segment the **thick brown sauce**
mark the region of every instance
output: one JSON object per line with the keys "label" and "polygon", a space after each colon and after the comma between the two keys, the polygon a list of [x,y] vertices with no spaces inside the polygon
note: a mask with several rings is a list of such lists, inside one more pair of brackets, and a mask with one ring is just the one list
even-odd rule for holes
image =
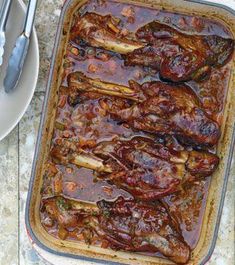
{"label": "thick brown sauce", "polygon": [[[67,87],[67,82],[66,78],[68,73],[76,71],[81,71],[89,77],[95,78],[99,78],[106,81],[127,85],[129,80],[133,79],[140,83],[152,80],[159,80],[158,74],[152,70],[135,67],[125,67],[123,61],[120,57],[113,53],[102,50],[89,47],[81,47],[77,44],[70,42],[67,50],[64,75],[63,86]],[[127,138],[136,134],[140,134],[129,128],[119,124],[106,115],[103,114],[97,100],[90,100],[73,108],[67,104],[65,94],[62,90],[56,120],[65,124],[67,129],[66,131],[61,131],[55,128],[53,141],[60,136],[76,139],[89,139],[95,141],[111,140],[116,136],[121,136]],[[90,1],[77,12],[77,17],[87,11],[100,13],[101,15],[110,14],[120,18],[123,28],[129,31],[134,32],[141,26],[153,20],[158,20],[163,21],[185,31],[198,34],[216,34],[227,38],[230,35],[224,27],[216,22],[203,18],[188,16],[136,6],[131,6],[134,13],[134,19],[129,19],[122,15],[123,8],[129,5],[108,1]],[[177,219],[180,224],[185,241],[189,244],[192,249],[196,246],[200,234],[200,230],[206,202],[208,189],[210,182],[210,176],[208,178],[195,184],[185,188],[185,190],[176,194],[166,197],[162,200],[169,206],[170,213]],[[121,194],[126,197],[132,196],[124,191],[112,186],[105,181],[93,181],[95,176],[91,170],[80,168],[72,165],[64,166],[56,166],[62,173],[62,195],[75,199],[94,202],[104,198],[109,200],[114,199]],[[221,124],[223,111],[228,83],[230,70],[230,64],[218,69],[213,69],[210,78],[200,83],[193,82],[193,81],[187,83],[196,93],[200,99],[205,110],[216,120]],[[45,196],[53,194],[53,180],[45,175],[44,182],[43,195]],[[70,51],[72,47],[78,48],[80,54],[77,56]],[[56,235],[56,227],[51,228],[47,228],[49,233]],[[175,148],[182,148],[174,138],[173,140]],[[74,239],[72,233],[68,239]],[[167,142],[169,142],[169,139],[161,139]],[[66,87],[62,89],[66,92]],[[46,217],[42,215],[42,220]]]}

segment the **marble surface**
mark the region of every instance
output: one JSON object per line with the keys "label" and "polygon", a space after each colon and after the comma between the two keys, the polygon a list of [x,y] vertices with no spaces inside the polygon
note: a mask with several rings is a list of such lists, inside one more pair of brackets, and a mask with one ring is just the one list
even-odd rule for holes
{"label": "marble surface", "polygon": [[[39,5],[35,24],[38,35],[40,51],[40,72],[37,87],[32,101],[26,113],[20,123],[7,138],[0,142],[0,176],[1,180],[0,191],[0,265],[14,265],[18,264],[25,265],[48,265],[49,263],[40,258],[32,247],[25,232],[24,217],[24,212],[29,180],[37,135],[47,77],[57,24],[63,0],[42,0]],[[234,264],[234,196],[235,186],[234,182],[235,170],[235,166],[233,162],[233,169],[230,175],[224,208],[218,238],[214,252],[208,264],[213,265],[230,265]],[[235,0],[228,0],[228,3],[235,6]],[[80,260],[77,264],[84,264]]]}

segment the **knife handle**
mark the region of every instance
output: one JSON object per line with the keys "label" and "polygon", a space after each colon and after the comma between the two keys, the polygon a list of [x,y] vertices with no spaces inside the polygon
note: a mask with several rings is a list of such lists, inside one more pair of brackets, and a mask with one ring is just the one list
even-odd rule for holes
{"label": "knife handle", "polygon": [[4,31],[5,32],[6,25],[8,16],[9,14],[10,8],[12,1],[13,0],[4,0],[2,6],[0,14],[0,31]]}
{"label": "knife handle", "polygon": [[26,16],[24,26],[23,32],[26,37],[29,38],[32,30],[34,20],[37,4],[37,0],[29,0],[29,4],[28,4]]}

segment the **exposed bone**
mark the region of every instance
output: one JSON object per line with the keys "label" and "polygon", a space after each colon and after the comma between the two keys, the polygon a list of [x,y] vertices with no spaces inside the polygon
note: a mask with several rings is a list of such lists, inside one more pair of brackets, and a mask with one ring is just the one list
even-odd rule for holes
{"label": "exposed bone", "polygon": [[68,77],[69,86],[72,87],[76,87],[79,91],[90,92],[95,92],[107,95],[116,96],[131,99],[135,101],[139,101],[140,100],[138,94],[136,91],[128,87],[121,85],[106,82],[102,81],[99,79],[94,79],[86,77],[83,73],[79,72],[74,72],[76,73],[71,73]]}
{"label": "exposed bone", "polygon": [[73,155],[71,160],[69,161],[72,163],[78,166],[79,166],[94,170],[98,172],[102,172],[111,173],[112,171],[111,167],[108,165],[104,165],[103,161],[100,159],[92,155],[84,154],[75,154],[77,155]]}
{"label": "exposed bone", "polygon": [[144,46],[142,42],[134,40],[130,40],[122,37],[121,39],[118,35],[120,30],[117,26],[118,22],[115,18],[109,15],[107,16],[101,16],[95,13],[87,13],[79,19],[75,27],[75,31],[72,35],[74,39],[77,35],[90,44],[91,46],[104,48],[104,49],[108,50],[122,54],[126,54]]}

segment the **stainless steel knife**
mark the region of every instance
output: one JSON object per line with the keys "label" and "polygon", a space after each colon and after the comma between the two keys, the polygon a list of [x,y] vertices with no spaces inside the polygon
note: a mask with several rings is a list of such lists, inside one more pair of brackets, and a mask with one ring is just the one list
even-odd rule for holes
{"label": "stainless steel knife", "polygon": [[4,84],[5,92],[8,93],[13,90],[16,86],[18,82],[22,72],[23,67],[27,53],[29,45],[31,32],[32,30],[34,20],[37,4],[37,0],[29,0],[24,26],[22,34],[18,37],[16,41],[15,46],[12,51],[8,64],[7,70],[6,71],[6,75],[4,80]]}
{"label": "stainless steel knife", "polygon": [[12,0],[4,0],[2,4],[2,5],[0,13],[0,66],[1,66],[3,61],[4,47],[6,40],[5,35],[6,25],[9,13]]}

